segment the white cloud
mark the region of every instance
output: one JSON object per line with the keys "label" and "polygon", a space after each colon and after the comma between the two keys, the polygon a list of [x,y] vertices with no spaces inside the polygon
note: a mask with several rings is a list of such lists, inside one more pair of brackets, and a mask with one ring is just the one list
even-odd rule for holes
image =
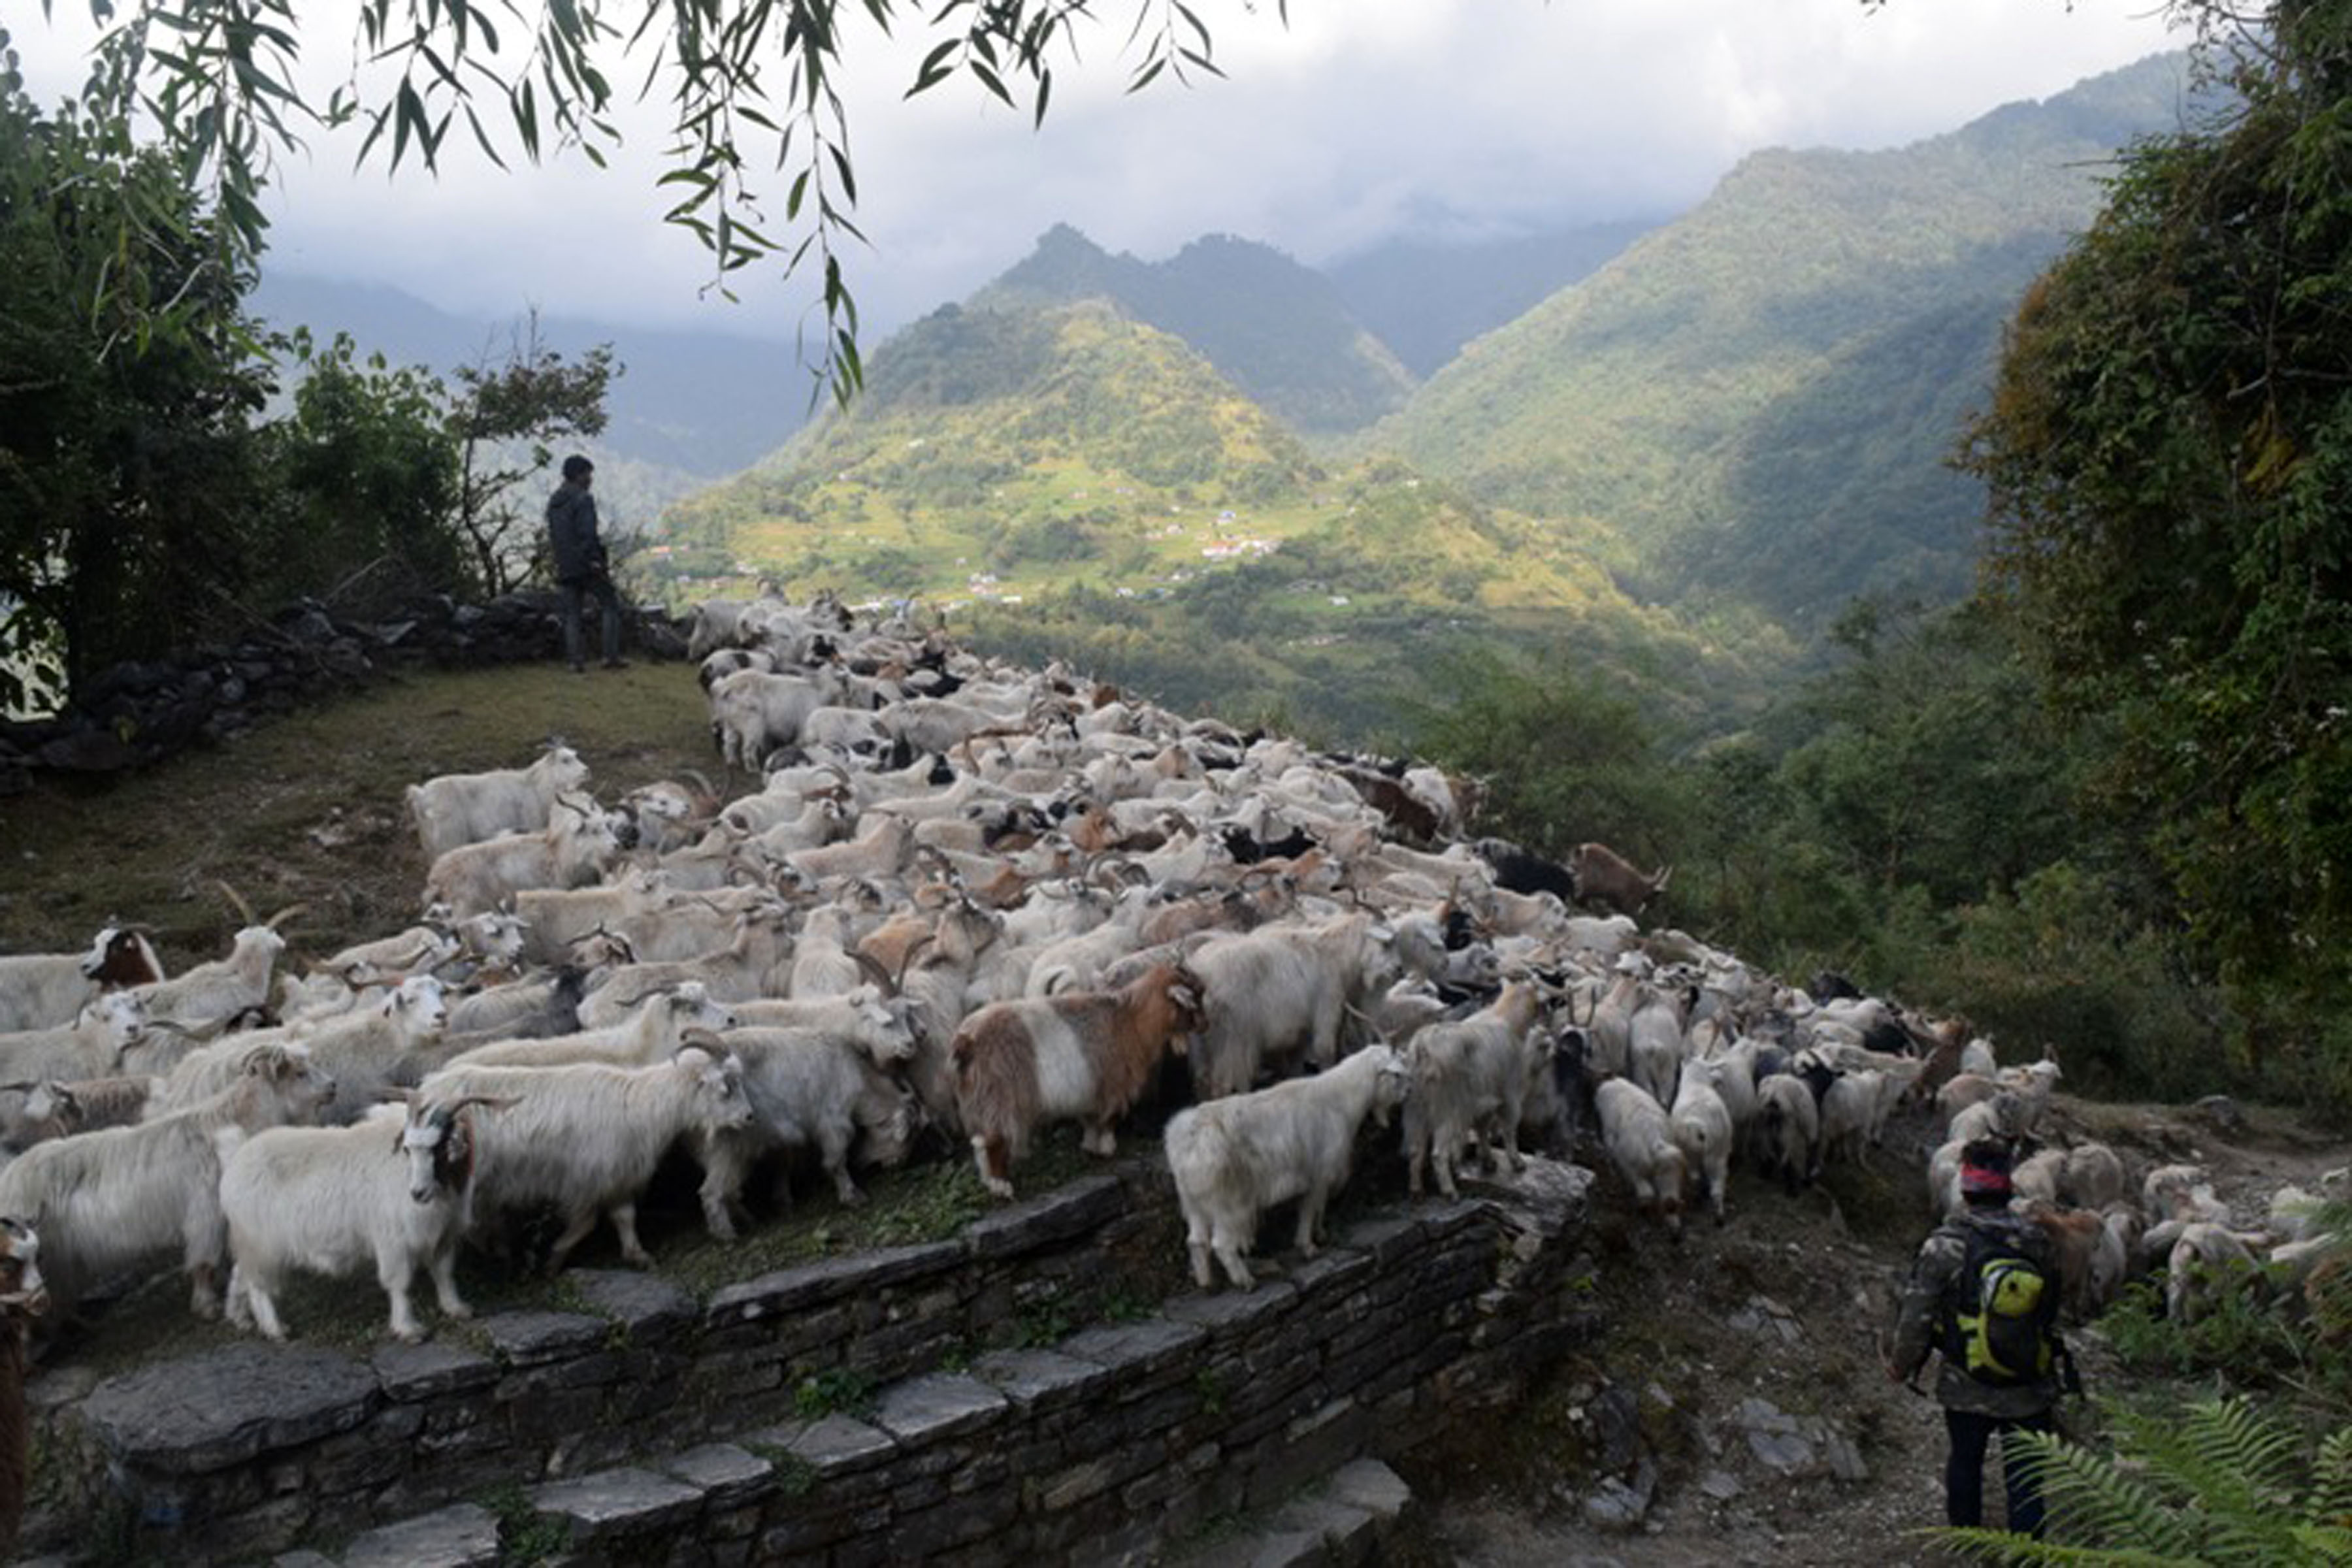
{"label": "white cloud", "polygon": [[[1286,29],[1264,1],[1205,8],[1227,76],[1126,95],[1125,8],[1114,5],[1083,39],[1082,60],[1058,65],[1054,103],[1043,131],[961,82],[909,102],[901,96],[928,40],[909,27],[886,41],[859,18],[850,39],[853,143],[869,249],[846,256],[870,333],[967,293],[1017,259],[1052,223],[1068,221],[1108,247],[1158,258],[1206,232],[1261,238],[1313,263],[1402,231],[1468,235],[1676,211],[1695,202],[1745,153],[1770,145],[1884,147],[1946,131],[2009,100],[2038,98],[2171,44],[2145,0],[1893,0],[1875,9],[1850,0],[1292,0]],[[276,208],[275,264],[391,284],[448,308],[504,311],[532,302],[550,311],[788,333],[806,316],[814,287],[739,274],[740,310],[698,299],[709,259],[691,237],[659,223],[660,114],[632,108],[630,149],[602,174],[575,159],[503,176],[457,147],[442,179],[346,171],[357,141],[336,138],[287,166]],[[70,90],[79,75],[75,0],[59,0],[56,26],[19,25],[14,41],[41,97]],[[320,58],[341,60],[341,33],[304,7]],[[643,67],[615,65],[615,82],[635,83]],[[771,216],[780,224],[783,179],[775,177]]]}

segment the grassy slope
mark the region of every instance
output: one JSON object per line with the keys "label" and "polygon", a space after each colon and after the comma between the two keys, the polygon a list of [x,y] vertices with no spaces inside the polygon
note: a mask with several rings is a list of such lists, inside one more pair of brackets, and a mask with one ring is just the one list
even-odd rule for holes
{"label": "grassy slope", "polygon": [[299,901],[305,911],[289,923],[289,957],[298,962],[414,922],[425,866],[406,820],[403,789],[435,773],[526,765],[544,740],[558,736],[581,752],[604,798],[687,767],[714,767],[693,672],[679,664],[574,676],[552,663],[508,669],[400,676],[363,694],[263,726],[215,750],[191,752],[163,767],[114,779],[54,780],[0,805],[0,856],[12,869],[0,897],[0,949],[59,952],[85,944],[97,927],[114,915],[150,925],[173,968],[221,955],[240,920],[220,885],[233,886],[260,918]]}

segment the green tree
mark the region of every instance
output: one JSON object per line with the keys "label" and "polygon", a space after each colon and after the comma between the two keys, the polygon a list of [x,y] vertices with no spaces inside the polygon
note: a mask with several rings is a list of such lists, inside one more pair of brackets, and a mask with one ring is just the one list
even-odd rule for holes
{"label": "green tree", "polygon": [[1864,599],[1852,605],[1831,633],[1843,664],[1811,683],[1781,722],[1798,737],[1780,763],[1788,808],[1862,885],[1884,896],[1905,885],[1922,888],[1937,906],[1949,907],[2015,880],[2076,847],[2083,829],[2071,805],[2081,740],[2053,723],[2006,627],[1982,606],[1930,614],[1918,605]]}
{"label": "green tree", "polygon": [[[2195,940],[2227,981],[2271,997],[2352,995],[2352,8],[2312,0],[2273,0],[2259,47],[2220,56],[2238,100],[2210,124],[2140,144],[2128,156],[2103,216],[2034,288],[2016,320],[1991,407],[1973,428],[1967,464],[1990,486],[1995,529],[1989,580],[2064,710],[2112,726],[2114,748],[2096,783],[2109,808],[2147,828]],[[2210,25],[2235,21],[2200,5]]]}
{"label": "green tree", "polygon": [[1443,765],[1479,776],[1486,784],[1481,821],[1538,853],[1561,858],[1583,840],[1600,840],[1649,867],[1671,857],[1689,820],[1689,802],[1633,700],[1612,689],[1562,654],[1525,668],[1487,651],[1459,653],[1444,685],[1457,695],[1449,708],[1423,711],[1412,734],[1413,749]]}
{"label": "green tree", "polygon": [[269,458],[272,504],[248,530],[248,564],[242,597],[259,615],[301,595],[380,606],[418,591],[466,587],[467,562],[456,529],[460,493],[459,450],[442,384],[421,369],[389,366],[379,354],[362,363],[347,335],[317,351],[303,332],[289,346],[303,373],[289,416],[264,427],[260,438]]}
{"label": "green tree", "polygon": [[519,508],[512,496],[517,485],[547,470],[554,457],[550,443],[569,437],[591,437],[602,433],[607,423],[605,399],[611,379],[622,373],[608,344],[596,346],[572,364],[541,342],[534,310],[501,361],[485,357],[454,372],[460,389],[446,416],[459,448],[460,480],[456,504],[456,525],[470,547],[476,577],[486,593],[503,594],[529,569],[541,544],[536,509]]}
{"label": "green tree", "polygon": [[[271,387],[238,307],[251,275],[224,263],[214,220],[178,165],[162,153],[137,149],[123,125],[71,102],[45,116],[25,96],[0,33],[0,273],[8,279],[7,308],[0,312],[0,706],[22,704],[33,686],[71,687],[109,664],[184,645],[236,581],[243,563],[242,522],[252,511],[259,477],[247,424]],[[124,214],[149,219],[125,245]]]}
{"label": "green tree", "polygon": [[[266,220],[257,196],[273,160],[318,125],[363,124],[362,158],[383,146],[394,166],[409,157],[437,168],[454,130],[496,163],[573,150],[595,163],[619,141],[613,77],[625,73],[671,106],[667,220],[694,232],[711,252],[715,287],[728,294],[738,272],[761,262],[817,273],[824,319],[818,373],[845,399],[861,382],[856,309],[840,253],[855,238],[857,188],[838,79],[854,28],[866,24],[879,37],[909,23],[930,37],[909,96],[960,78],[1042,121],[1050,101],[1058,56],[1076,60],[1080,26],[1097,20],[1095,6],[1062,0],[674,0],[651,6],[572,0],[527,12],[470,0],[369,0],[360,6],[352,51],[373,68],[313,102],[299,86],[306,29],[289,0],[90,0],[91,14],[104,27],[88,101],[114,128],[147,114],[162,129],[181,168],[204,172],[233,255],[249,267],[260,252]],[[1186,0],[1131,0],[1129,89],[1217,70],[1209,29]],[[170,228],[169,205],[130,202],[117,213],[124,242]],[[771,167],[785,181],[780,201],[754,184]],[[529,36],[513,39],[502,30],[520,16]]]}

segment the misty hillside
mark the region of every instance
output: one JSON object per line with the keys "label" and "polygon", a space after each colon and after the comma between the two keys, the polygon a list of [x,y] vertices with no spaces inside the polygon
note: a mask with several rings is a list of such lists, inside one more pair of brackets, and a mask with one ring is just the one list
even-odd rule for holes
{"label": "misty hillside", "polygon": [[[625,372],[613,382],[608,399],[609,428],[598,439],[601,481],[611,481],[616,458],[647,470],[663,500],[748,467],[773,450],[803,424],[808,413],[810,384],[788,345],[718,332],[669,331],[550,314],[538,320],[541,342],[573,360],[599,343],[610,343]],[[498,321],[447,313],[397,289],[272,271],[267,270],[254,296],[254,312],[281,330],[305,324],[320,340],[348,332],[363,353],[380,353],[394,363],[423,366],[446,378],[458,366],[503,362],[529,322],[522,315]]]}
{"label": "misty hillside", "polygon": [[1650,591],[1668,596],[1729,595],[1809,625],[1867,589],[1909,589],[1940,601],[1966,591],[1975,559],[1976,486],[1942,468],[1968,409],[1981,399],[2004,323],[2028,283],[2097,209],[2113,151],[2136,136],[2173,127],[2181,114],[2185,61],[2157,57],[2040,103],[2011,104],[1950,134],[1885,153],[1770,151],[1748,159],[1693,213],[1648,235],[1590,279],[1472,345],[1374,435],[1420,465],[1497,502],[1538,515],[1602,518],[1633,542]]}
{"label": "misty hillside", "polygon": [[1183,340],[1240,390],[1303,433],[1357,429],[1403,405],[1413,381],[1391,351],[1357,321],[1331,280],[1266,246],[1223,235],[1198,238],[1167,261],[1152,263],[1107,252],[1065,224],[1042,236],[1034,251],[967,301],[977,309],[1064,305],[1092,300],[1107,301],[1137,320]]}
{"label": "misty hillside", "polygon": [[1517,317],[1607,263],[1657,224],[1651,221],[1629,220],[1475,244],[1393,239],[1321,268],[1356,318],[1375,333],[1414,377],[1426,379],[1448,363],[1472,340]]}

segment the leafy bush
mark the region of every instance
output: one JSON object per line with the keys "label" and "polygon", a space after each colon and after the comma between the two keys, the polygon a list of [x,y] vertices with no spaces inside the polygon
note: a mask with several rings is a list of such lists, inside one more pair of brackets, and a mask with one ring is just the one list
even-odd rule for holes
{"label": "leafy bush", "polygon": [[1981,1027],[2017,1043],[2057,1046],[2073,1088],[2181,1101],[2238,1084],[2215,1021],[2203,1013],[2212,1002],[2181,979],[2168,944],[2154,931],[2134,921],[2105,886],[2063,859],[2022,879],[2013,895],[1996,892],[1958,911],[1948,963],[1938,990]]}
{"label": "leafy bush", "polygon": [[2272,1303],[2269,1284],[2275,1273],[2257,1266],[2253,1272],[2260,1277],[2236,1282],[2243,1287],[2218,1291],[2213,1308],[2193,1322],[2181,1322],[2163,1316],[2163,1287],[2158,1282],[2136,1281],[2100,1319],[2100,1330],[2126,1368],[2139,1373],[2219,1377],[2227,1386],[2242,1389],[2276,1386],[2284,1379],[2307,1380],[2318,1369],[2312,1344]]}

